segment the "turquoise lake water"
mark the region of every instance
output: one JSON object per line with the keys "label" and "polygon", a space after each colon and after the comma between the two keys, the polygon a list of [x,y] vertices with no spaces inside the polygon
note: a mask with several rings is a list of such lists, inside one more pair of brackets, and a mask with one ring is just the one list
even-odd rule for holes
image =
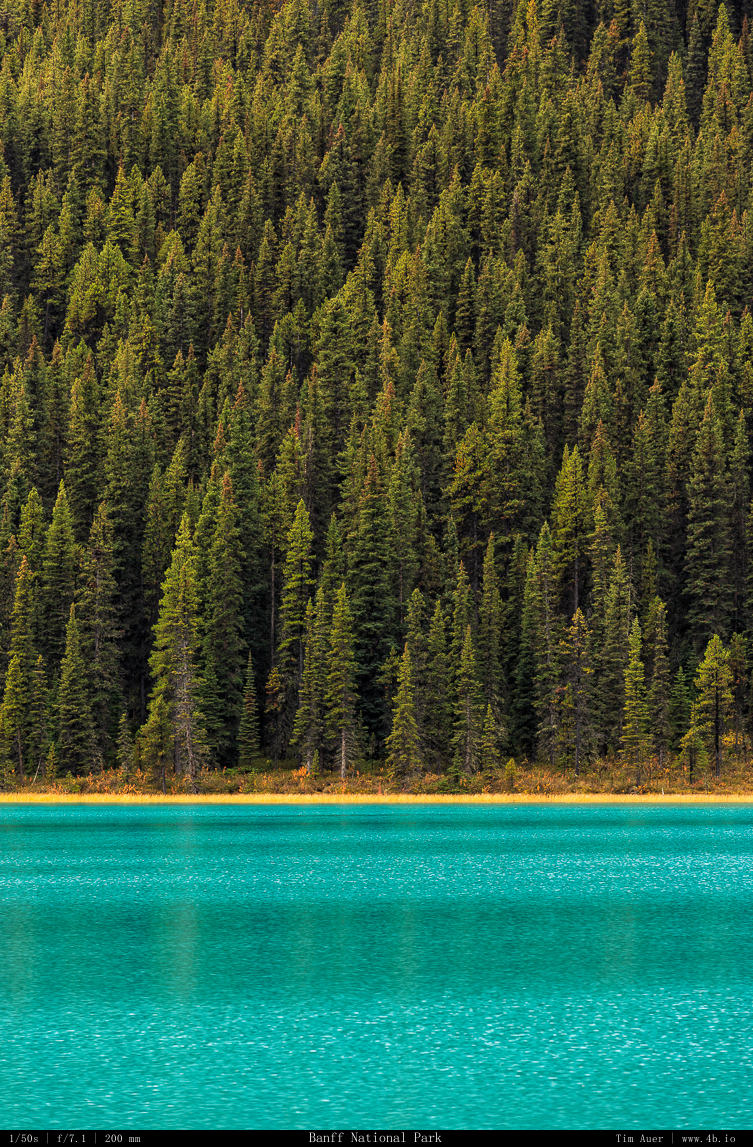
{"label": "turquoise lake water", "polygon": [[753,1127],[753,808],[741,806],[435,806],[119,807],[5,805],[0,813],[0,1126],[7,1128],[612,1128]]}

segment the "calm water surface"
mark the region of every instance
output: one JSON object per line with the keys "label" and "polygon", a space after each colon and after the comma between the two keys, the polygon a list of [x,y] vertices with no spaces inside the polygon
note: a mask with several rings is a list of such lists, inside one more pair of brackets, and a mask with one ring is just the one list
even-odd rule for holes
{"label": "calm water surface", "polygon": [[753,809],[742,806],[668,807],[277,806],[104,807],[0,806],[0,1127],[261,1128],[351,1127],[496,1128],[753,1127]]}

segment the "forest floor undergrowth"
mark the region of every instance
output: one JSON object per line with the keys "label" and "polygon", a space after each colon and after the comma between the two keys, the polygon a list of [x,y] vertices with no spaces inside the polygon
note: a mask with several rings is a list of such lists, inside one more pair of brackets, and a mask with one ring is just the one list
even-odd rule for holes
{"label": "forest floor undergrowth", "polygon": [[382,766],[365,767],[341,779],[339,773],[323,771],[313,776],[291,765],[264,763],[249,771],[236,768],[201,770],[193,784],[185,777],[166,777],[164,788],[160,779],[139,770],[109,769],[78,776],[67,774],[51,781],[41,778],[19,781],[12,777],[0,789],[0,801],[113,800],[236,800],[253,802],[366,800],[371,801],[452,800],[494,801],[537,800],[586,801],[594,799],[645,800],[680,797],[693,800],[753,798],[753,758],[730,758],[723,764],[721,777],[716,778],[712,767],[698,768],[691,779],[686,765],[673,761],[661,768],[655,760],[644,763],[639,771],[619,761],[602,760],[584,769],[576,776],[573,768],[552,769],[525,763],[480,772],[468,777],[423,772],[410,777],[392,777]]}

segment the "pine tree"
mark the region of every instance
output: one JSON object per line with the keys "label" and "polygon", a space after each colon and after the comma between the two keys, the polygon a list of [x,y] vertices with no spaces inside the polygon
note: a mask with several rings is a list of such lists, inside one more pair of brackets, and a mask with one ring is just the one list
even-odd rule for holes
{"label": "pine tree", "polygon": [[107,504],[102,502],[95,514],[86,548],[82,551],[80,585],[77,603],[81,620],[78,624],[82,652],[87,665],[90,685],[90,702],[99,761],[109,761],[116,738],[116,725],[122,702],[119,644],[120,633],[117,622],[117,588],[113,573],[113,539]]}
{"label": "pine tree", "polygon": [[176,775],[185,776],[194,787],[196,775],[206,759],[206,734],[199,704],[198,653],[198,607],[196,577],[196,551],[188,517],[185,513],[180,524],[172,559],[164,581],[158,616],[154,629],[155,643],[149,662],[153,683],[148,716],[141,735],[144,757],[164,775],[169,760]]}
{"label": "pine tree", "polygon": [[[552,537],[546,522],[541,530],[536,549],[529,560],[524,593],[520,657],[518,679],[521,695],[531,689],[530,701],[533,707],[537,740],[540,754],[548,759],[551,767],[555,766],[558,735],[558,716],[556,698],[558,683],[557,655],[561,638],[562,620],[558,610],[558,585],[552,552]],[[526,663],[529,654],[531,663]]]}
{"label": "pine tree", "polygon": [[668,651],[667,618],[666,605],[656,596],[651,604],[646,625],[645,639],[648,688],[647,695],[648,727],[653,749],[657,756],[660,769],[671,742],[671,721],[670,717],[671,687]]}
{"label": "pine tree", "polygon": [[238,764],[241,769],[251,768],[258,757],[260,745],[256,687],[252,655],[249,650],[245,679],[242,710],[238,738]]}
{"label": "pine tree", "polygon": [[316,598],[316,606],[311,600],[307,603],[305,619],[304,663],[291,744],[299,747],[307,772],[312,774],[314,755],[322,752],[324,745],[324,714],[326,671],[325,667],[327,612],[325,596],[320,585]]}
{"label": "pine tree", "polygon": [[391,777],[406,780],[423,768],[423,761],[415,705],[415,698],[412,665],[409,648],[406,642],[399,667],[397,690],[393,704],[392,728],[386,742],[387,754],[387,767]]}
{"label": "pine tree", "polygon": [[99,394],[93,358],[90,354],[87,359],[81,376],[75,379],[71,390],[70,411],[65,468],[72,520],[78,541],[83,542],[88,534],[97,502],[97,493],[100,483],[98,460],[101,456],[98,439],[99,433]]}
{"label": "pine tree", "polygon": [[448,661],[445,623],[441,603],[437,601],[427,636],[426,659],[426,671],[423,683],[425,742],[424,749],[428,767],[439,772],[446,766],[452,734],[453,697],[451,665]]}
{"label": "pine tree", "polygon": [[491,704],[487,704],[481,738],[480,747],[480,767],[482,771],[493,776],[498,772],[501,764],[500,747],[500,731]]}
{"label": "pine tree", "polygon": [[636,783],[640,784],[642,762],[647,750],[647,735],[648,713],[646,698],[644,664],[642,658],[642,634],[638,619],[634,618],[629,637],[627,666],[624,671],[624,696],[622,722],[621,743],[624,756],[630,766],[635,766],[637,771]]}
{"label": "pine tree", "polygon": [[499,716],[501,712],[503,692],[501,657],[502,606],[495,561],[495,538],[491,533],[487,546],[483,567],[483,589],[479,610],[478,651],[482,687],[487,704],[491,704]]}
{"label": "pine tree", "polygon": [[576,445],[571,452],[566,446],[560,472],[556,482],[551,524],[553,559],[561,589],[561,602],[568,612],[576,612],[579,606],[585,562],[587,506],[586,489],[579,452]]}
{"label": "pine tree", "polygon": [[9,769],[13,769],[19,781],[23,783],[29,769],[27,727],[27,716],[29,701],[29,696],[26,690],[18,655],[14,654],[11,658],[6,677],[2,705],[0,709],[0,768],[7,781]]}
{"label": "pine tree", "polygon": [[127,776],[133,768],[135,757],[135,747],[127,715],[124,711],[119,718],[116,757],[117,765]]}
{"label": "pine tree", "polygon": [[42,603],[43,629],[42,650],[46,655],[49,668],[56,671],[64,650],[66,627],[74,595],[77,569],[77,552],[71,515],[64,484],[61,480],[45,544],[42,574]]}
{"label": "pine tree", "polygon": [[313,535],[308,514],[304,502],[299,500],[288,536],[287,552],[283,568],[280,610],[281,634],[277,652],[278,667],[283,685],[287,695],[285,720],[292,722],[303,675],[307,604],[314,584],[312,573],[313,555],[312,549]]}
{"label": "pine tree", "polygon": [[19,551],[26,556],[31,569],[38,573],[41,571],[46,533],[44,508],[36,487],[30,490],[26,503],[22,510],[18,534],[18,541]]}
{"label": "pine tree", "polygon": [[470,625],[467,625],[457,676],[457,700],[455,709],[454,732],[452,741],[453,753],[453,768],[458,776],[475,774],[480,766],[480,753],[484,714],[481,689],[478,681],[476,656]]}
{"label": "pine tree", "polygon": [[579,776],[582,765],[593,752],[594,731],[591,710],[591,696],[593,671],[591,653],[591,637],[585,617],[579,607],[573,617],[571,625],[560,643],[560,658],[563,682],[559,696],[559,742],[565,759],[572,759],[575,776]]}
{"label": "pine tree", "polygon": [[357,722],[356,663],[353,638],[353,626],[347,592],[344,581],[339,588],[335,602],[329,644],[328,668],[326,683],[326,722],[329,738],[334,747],[335,757],[343,782],[357,759]]}
{"label": "pine tree", "polygon": [[97,761],[95,730],[93,721],[89,678],[83,652],[75,606],[71,604],[66,635],[65,650],[61,665],[56,711],[56,751],[63,767],[74,775],[89,771],[97,764],[101,767],[101,759]]}
{"label": "pine tree", "polygon": [[709,393],[694,452],[688,493],[689,497],[686,583],[689,603],[688,620],[694,647],[699,650],[706,645],[712,633],[724,631],[730,615],[731,601],[729,513],[729,490],[720,428],[712,393]]}
{"label": "pine tree", "polygon": [[723,753],[723,741],[732,706],[731,682],[732,676],[729,664],[729,654],[718,635],[714,634],[709,641],[695,678],[696,697],[691,720],[691,729],[697,733],[714,763],[716,777],[720,778]]}
{"label": "pine tree", "polygon": [[241,718],[245,652],[243,634],[244,627],[242,574],[243,562],[236,508],[230,476],[227,472],[223,479],[219,504],[216,511],[215,526],[206,563],[206,580],[204,586],[204,600],[201,604],[202,638],[199,702],[212,756],[222,766],[235,761],[237,736]]}
{"label": "pine tree", "polygon": [[396,622],[396,598],[390,579],[390,567],[387,499],[379,476],[376,459],[372,454],[359,502],[357,527],[350,550],[348,565],[348,583],[351,600],[357,664],[357,685],[365,730],[375,750],[381,745],[388,730],[389,713],[387,700],[379,683],[379,676],[395,638]]}

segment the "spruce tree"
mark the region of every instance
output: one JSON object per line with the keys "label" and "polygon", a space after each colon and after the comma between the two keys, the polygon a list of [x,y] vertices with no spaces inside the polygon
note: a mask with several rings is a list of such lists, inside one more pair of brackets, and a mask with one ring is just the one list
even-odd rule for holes
{"label": "spruce tree", "polygon": [[691,722],[692,731],[696,731],[714,764],[716,778],[721,776],[724,737],[732,706],[732,695],[731,690],[732,676],[729,664],[729,654],[718,635],[714,634],[709,640],[695,678],[696,697]]}
{"label": "spruce tree", "polygon": [[559,719],[559,745],[566,760],[572,760],[575,776],[579,777],[582,766],[593,753],[594,733],[591,705],[593,669],[591,651],[591,635],[583,613],[579,608],[573,616],[571,625],[561,641],[559,653],[563,683],[558,697]]}
{"label": "spruce tree", "polygon": [[452,667],[448,660],[445,623],[441,603],[437,601],[429,628],[426,645],[426,671],[423,683],[425,744],[424,749],[428,768],[439,772],[446,767],[452,734],[453,697],[452,678]]}
{"label": "spruce tree", "polygon": [[117,612],[117,587],[113,573],[113,539],[107,504],[103,502],[98,508],[91,526],[88,542],[81,555],[80,589],[77,598],[81,647],[87,664],[90,684],[90,701],[98,758],[103,761],[110,761],[115,743],[117,723],[122,701],[119,643],[120,636]]}
{"label": "spruce tree", "polygon": [[487,704],[480,743],[480,769],[485,773],[493,775],[498,771],[501,763],[500,748],[500,731],[491,704]]}
{"label": "spruce tree", "polygon": [[618,547],[614,558],[605,605],[602,642],[595,659],[595,704],[598,741],[602,751],[616,752],[619,744],[621,718],[624,704],[625,674],[629,656],[629,641],[633,611],[631,590],[620,547]]}
{"label": "spruce tree", "polygon": [[627,665],[624,671],[624,696],[622,720],[621,743],[624,756],[629,765],[636,768],[636,783],[640,784],[642,765],[647,749],[647,735],[648,713],[646,697],[644,664],[642,658],[642,636],[640,624],[636,616],[633,621],[629,636]]}
{"label": "spruce tree", "polygon": [[240,768],[245,769],[251,768],[258,757],[260,746],[258,712],[255,677],[251,651],[249,651],[246,669],[241,717],[238,738],[238,764]]}
{"label": "spruce tree", "polygon": [[724,631],[730,617],[732,590],[730,571],[729,489],[720,427],[712,394],[710,391],[696,442],[688,491],[689,501],[687,537],[687,563],[686,582],[689,606],[688,619],[694,648],[700,651],[707,643],[712,633]]}
{"label": "spruce tree", "polygon": [[645,634],[647,678],[648,685],[647,694],[648,728],[653,750],[658,758],[659,768],[663,766],[666,754],[671,744],[671,721],[670,714],[671,696],[666,605],[656,596],[652,602],[649,610]]}
{"label": "spruce tree", "polygon": [[56,672],[65,647],[66,627],[75,590],[77,566],[77,549],[74,535],[73,524],[64,484],[61,480],[45,544],[42,573],[42,600],[43,634],[41,645],[51,671]]}
{"label": "spruce tree", "polygon": [[338,590],[335,602],[329,642],[327,675],[326,680],[326,724],[336,763],[343,781],[353,767],[358,755],[357,722],[356,663],[354,648],[352,616],[344,581]]}
{"label": "spruce tree", "polygon": [[304,663],[291,744],[298,746],[307,772],[312,773],[314,754],[323,752],[324,742],[324,727],[326,631],[327,617],[326,601],[321,586],[316,594],[316,606],[311,600],[307,603],[305,619]]}
{"label": "spruce tree", "polygon": [[226,766],[236,761],[236,742],[241,716],[245,663],[242,572],[243,562],[236,508],[230,476],[226,471],[216,514],[215,526],[206,562],[206,577],[204,585],[204,600],[201,604],[202,639],[201,658],[200,705],[212,757],[218,764]]}
{"label": "spruce tree", "polygon": [[154,646],[149,662],[153,685],[146,724],[142,728],[143,751],[147,762],[164,774],[169,762],[177,775],[184,776],[194,788],[196,775],[206,759],[206,735],[199,700],[199,681],[197,669],[199,647],[196,572],[196,552],[188,516],[183,514],[171,562],[164,580],[157,622],[154,627]]}
{"label": "spruce tree", "polygon": [[76,776],[97,766],[102,767],[102,760],[97,753],[95,728],[93,723],[89,675],[84,657],[75,605],[71,604],[66,635],[65,650],[61,665],[56,708],[56,751],[62,768]]}
{"label": "spruce tree", "polygon": [[397,689],[393,704],[392,728],[386,742],[388,771],[393,778],[406,780],[423,768],[423,757],[416,714],[414,684],[410,651],[406,642],[399,667]]}
{"label": "spruce tree", "polygon": [[25,685],[18,655],[14,654],[11,658],[6,675],[2,704],[0,708],[0,768],[7,781],[10,769],[14,771],[19,782],[23,783],[30,768],[27,720],[30,698]]}
{"label": "spruce tree", "polygon": [[491,534],[488,542],[483,565],[483,587],[479,609],[478,650],[481,680],[485,699],[500,716],[503,696],[503,688],[501,658],[502,616],[502,605],[495,560],[495,534]]}
{"label": "spruce tree", "polygon": [[286,721],[292,722],[296,707],[298,692],[303,677],[306,624],[306,609],[314,583],[312,574],[313,556],[312,548],[313,534],[304,501],[299,500],[288,536],[287,551],[283,569],[280,611],[281,630],[277,654],[277,664],[286,694]]}
{"label": "spruce tree", "polygon": [[452,743],[453,751],[453,768],[457,776],[476,774],[480,766],[480,754],[484,712],[483,705],[483,696],[479,685],[475,650],[470,624],[466,630],[457,677],[457,695]]}
{"label": "spruce tree", "polygon": [[553,559],[551,534],[547,522],[541,530],[535,552],[531,554],[526,577],[521,624],[521,658],[519,664],[519,686],[523,689],[531,688],[529,699],[532,704],[539,752],[554,767],[556,760],[558,732],[557,690],[558,686],[558,653],[562,629],[562,619],[558,609],[558,580]]}

